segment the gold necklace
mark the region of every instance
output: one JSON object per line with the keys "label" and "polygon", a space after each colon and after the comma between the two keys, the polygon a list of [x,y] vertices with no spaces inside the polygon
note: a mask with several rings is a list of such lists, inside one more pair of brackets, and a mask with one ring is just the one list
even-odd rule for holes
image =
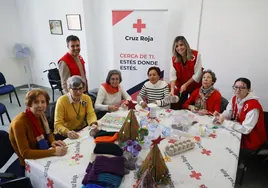
{"label": "gold necklace", "polygon": [[80,118],[80,112],[81,102],[79,102],[79,106],[78,113],[76,110],[72,102],[72,106],[76,114],[76,119],[79,120]]}

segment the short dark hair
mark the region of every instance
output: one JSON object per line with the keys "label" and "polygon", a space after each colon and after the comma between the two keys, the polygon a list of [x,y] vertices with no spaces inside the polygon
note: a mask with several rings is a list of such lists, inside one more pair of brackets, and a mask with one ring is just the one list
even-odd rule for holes
{"label": "short dark hair", "polygon": [[67,46],[69,42],[72,41],[80,41],[78,37],[74,35],[69,35],[66,39]]}
{"label": "short dark hair", "polygon": [[149,72],[152,70],[155,70],[160,78],[161,72],[161,71],[159,67],[153,66],[154,67],[150,67],[147,72],[147,76],[149,76]]}
{"label": "short dark hair", "polygon": [[212,70],[208,69],[209,70],[205,70],[203,73],[202,77],[207,73],[209,73],[212,77],[213,84],[214,83],[215,83],[217,79],[215,74]]}
{"label": "short dark hair", "polygon": [[109,84],[110,84],[110,80],[113,74],[114,75],[119,75],[119,79],[120,83],[122,82],[122,78],[121,73],[119,70],[113,69],[114,70],[110,70],[107,75],[106,79],[106,83]]}
{"label": "short dark hair", "polygon": [[27,93],[25,97],[25,103],[26,107],[31,107],[33,102],[34,102],[39,95],[43,95],[45,98],[47,106],[49,103],[50,98],[48,93],[45,90],[37,88],[36,89],[32,89],[29,91]]}
{"label": "short dark hair", "polygon": [[236,82],[240,81],[246,84],[247,88],[247,89],[251,89],[251,81],[247,78],[241,77],[237,79],[234,83],[235,86]]}

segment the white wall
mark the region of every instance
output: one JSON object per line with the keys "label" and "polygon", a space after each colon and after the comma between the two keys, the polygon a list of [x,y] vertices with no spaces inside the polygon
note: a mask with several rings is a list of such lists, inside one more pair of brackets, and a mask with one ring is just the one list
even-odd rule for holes
{"label": "white wall", "polygon": [[[23,42],[31,47],[33,52],[32,71],[33,79],[35,84],[46,86],[49,86],[47,75],[43,73],[43,70],[48,69],[49,62],[57,62],[59,58],[63,56],[68,50],[65,41],[67,36],[72,34],[76,35],[80,38],[81,44],[81,54],[86,61],[88,59],[87,54],[86,39],[85,35],[83,5],[82,0],[75,0],[77,1],[69,0],[37,0],[16,0],[21,32],[23,38]],[[82,31],[74,31],[68,30],[66,20],[66,14],[80,14],[82,22]],[[51,35],[49,27],[49,20],[62,20],[63,35]],[[86,64],[86,68],[88,71],[88,64]]]}
{"label": "white wall", "polygon": [[230,99],[232,95],[232,91],[231,87],[236,79],[239,77],[248,77],[252,82],[252,89],[260,99],[263,106],[266,111],[268,110],[268,73],[268,50],[267,46],[268,42],[268,26],[267,17],[268,0],[260,0],[256,1],[252,0],[226,0],[222,1],[208,0],[204,0],[203,14],[201,26],[200,45],[200,51],[202,54],[204,66],[205,68],[209,68],[216,72],[218,80],[216,85],[224,96]]}
{"label": "white wall", "polygon": [[18,21],[16,11],[15,0],[0,0],[0,21],[1,25],[0,34],[0,39],[1,43],[0,48],[0,70],[4,75],[6,79],[7,83],[13,84],[13,85],[17,86],[25,84],[27,79],[26,78],[24,74],[24,70],[23,65],[15,59],[13,54],[12,49],[15,43],[21,41],[20,30],[19,32]]}
{"label": "white wall", "polygon": [[199,23],[199,18],[201,7],[201,0],[171,0],[167,1],[159,0],[137,0],[133,1],[129,0],[96,0],[92,1],[84,0],[84,7],[86,26],[86,36],[86,40],[92,42],[88,51],[88,56],[94,59],[95,66],[89,68],[94,70],[90,76],[94,78],[90,86],[98,87],[105,79],[108,71],[114,68],[113,59],[114,61],[113,52],[112,13],[112,10],[122,10],[145,9],[168,9],[169,20],[168,21],[167,46],[160,46],[158,47],[165,50],[170,55],[166,59],[167,63],[170,63],[171,51],[171,46],[174,38],[179,35],[185,35],[189,41],[190,45],[195,49],[197,46],[197,42]]}

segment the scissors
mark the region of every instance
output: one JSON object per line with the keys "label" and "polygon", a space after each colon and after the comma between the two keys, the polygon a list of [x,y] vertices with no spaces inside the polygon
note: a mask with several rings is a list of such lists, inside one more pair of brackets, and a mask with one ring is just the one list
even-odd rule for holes
{"label": "scissors", "polygon": [[171,160],[169,156],[168,156],[166,152],[164,152],[165,157],[164,158],[165,162],[171,162]]}

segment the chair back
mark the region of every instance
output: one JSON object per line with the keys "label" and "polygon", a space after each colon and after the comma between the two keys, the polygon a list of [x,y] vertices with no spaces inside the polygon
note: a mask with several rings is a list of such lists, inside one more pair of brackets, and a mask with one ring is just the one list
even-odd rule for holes
{"label": "chair back", "polygon": [[18,187],[29,188],[33,188],[33,187],[29,178],[27,177],[22,177],[20,178],[15,179],[2,183],[0,183],[0,187],[3,188],[14,188]]}
{"label": "chair back", "polygon": [[93,107],[94,107],[95,102],[97,97],[98,92],[98,88],[94,88],[96,89],[93,89],[89,91],[88,90],[88,94],[91,99]]}
{"label": "chair back", "polygon": [[0,115],[6,112],[6,108],[4,104],[0,103]]}
{"label": "chair back", "polygon": [[53,132],[54,132],[54,119],[55,115],[56,101],[51,103],[50,103],[47,108],[45,114],[47,118],[49,125],[50,130]]}
{"label": "chair back", "polygon": [[6,84],[6,80],[3,74],[0,72],[0,85],[5,85]]}
{"label": "chair back", "polygon": [[9,139],[9,135],[6,131],[0,130],[0,148],[1,152],[0,159],[0,168],[2,168],[7,162],[13,154],[14,152],[14,150],[11,144]]}
{"label": "chair back", "polygon": [[267,138],[268,140],[268,112],[264,112],[264,121],[266,132]]}
{"label": "chair back", "polygon": [[222,97],[221,100],[221,106],[220,113],[222,113],[226,108],[229,102],[228,101],[226,98]]}

